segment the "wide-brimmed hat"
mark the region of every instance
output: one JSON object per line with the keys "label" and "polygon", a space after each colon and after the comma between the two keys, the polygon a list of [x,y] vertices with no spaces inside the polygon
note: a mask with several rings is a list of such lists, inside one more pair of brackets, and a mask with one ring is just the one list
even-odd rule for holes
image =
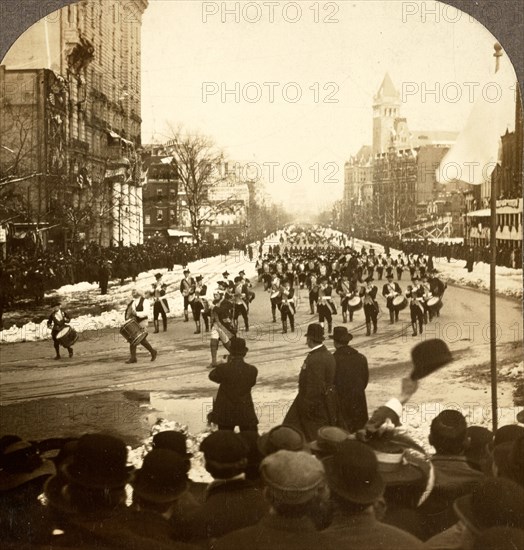
{"label": "wide-brimmed hat", "polygon": [[349,343],[353,338],[352,334],[348,332],[347,328],[343,326],[333,328],[333,334],[328,337],[332,339],[336,342],[340,343],[345,344]]}
{"label": "wide-brimmed hat", "polygon": [[75,450],[71,458],[64,467],[64,472],[69,479],[77,484],[97,488],[112,488],[123,487],[129,479],[130,470],[127,466],[127,447],[123,441],[110,435],[102,434],[86,434],[79,439]]}
{"label": "wide-brimmed hat", "polygon": [[145,456],[141,469],[136,472],[132,485],[136,494],[148,501],[161,503],[173,501],[184,492],[187,486],[187,463],[182,457],[175,452],[167,449],[155,449]]}
{"label": "wide-brimmed hat", "polygon": [[321,462],[309,453],[302,451],[297,452],[285,450],[280,450],[266,457],[262,462],[260,468],[261,476],[272,497],[279,502],[292,505],[305,503],[313,499],[321,486],[325,483],[325,475],[324,468]]}
{"label": "wide-brimmed hat", "polygon": [[230,341],[230,346],[229,351],[230,355],[235,356],[244,356],[249,350],[246,345],[245,339],[236,337],[232,337]]}
{"label": "wide-brimmed hat", "polygon": [[457,499],[454,504],[454,509],[458,517],[474,535],[478,536],[483,530],[497,526],[506,526],[520,529],[524,529],[524,488],[515,482],[508,479],[500,478],[487,478],[474,488],[470,494]]}
{"label": "wide-brimmed hat", "polygon": [[166,449],[175,452],[180,456],[184,458],[189,458],[193,456],[192,453],[187,452],[187,437],[185,433],[173,430],[166,430],[156,433],[153,437],[152,442],[154,449]]}
{"label": "wide-brimmed hat", "polygon": [[321,324],[317,323],[312,323],[308,325],[307,331],[305,337],[310,339],[316,342],[320,343],[324,341],[324,329]]}
{"label": "wide-brimmed hat", "polygon": [[350,437],[350,433],[341,428],[333,426],[324,426],[317,431],[317,439],[309,443],[309,446],[312,451],[318,454],[323,454],[323,455],[336,453],[341,443]]}
{"label": "wide-brimmed hat", "polygon": [[362,504],[372,504],[384,493],[385,484],[378,470],[378,462],[375,454],[371,448],[359,441],[348,439],[340,443],[338,450],[335,454],[323,460],[326,471],[329,486],[331,491],[340,497],[351,502]]}
{"label": "wide-brimmed hat", "polygon": [[42,459],[39,455],[37,447],[26,441],[18,440],[7,445],[2,449],[1,458],[2,469],[0,472],[0,491],[8,491],[16,488],[36,479],[51,476],[56,473],[55,466],[51,461]]}
{"label": "wide-brimmed hat", "polygon": [[427,376],[436,370],[449,363],[453,360],[451,353],[446,343],[440,339],[429,339],[418,344],[412,349],[411,356],[412,354],[413,369],[410,376],[412,380],[419,380]]}
{"label": "wide-brimmed hat", "polygon": [[292,426],[280,425],[273,428],[268,432],[264,434],[258,439],[257,444],[259,451],[265,456],[276,452],[280,450],[287,450],[296,452],[304,450],[307,450],[307,444],[303,433]]}

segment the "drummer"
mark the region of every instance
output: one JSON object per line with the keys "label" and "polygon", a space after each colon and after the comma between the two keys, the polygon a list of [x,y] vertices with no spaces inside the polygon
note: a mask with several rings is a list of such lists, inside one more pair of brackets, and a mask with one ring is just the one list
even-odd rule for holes
{"label": "drummer", "polygon": [[393,273],[388,271],[387,278],[387,283],[383,285],[383,289],[382,294],[386,299],[387,307],[389,311],[390,315],[390,324],[393,324],[399,320],[399,309],[395,307],[393,302],[394,298],[402,294],[402,291],[398,283],[393,281]]}
{"label": "drummer", "polygon": [[[61,305],[60,301],[53,302],[53,310],[48,320],[47,325],[51,330],[51,334],[56,355],[54,359],[57,360],[61,359],[60,352],[60,344],[56,337],[62,329],[70,322],[71,318],[65,311],[61,309]],[[73,347],[68,347],[69,358],[73,357]]]}
{"label": "drummer", "polygon": [[[141,291],[133,288],[132,295],[133,300],[128,304],[125,316],[126,320],[134,319],[145,332],[147,328],[151,310],[150,300],[143,295]],[[155,361],[158,353],[149,343],[146,336],[141,340],[140,344],[150,352],[151,356],[151,361]],[[137,345],[130,344],[130,358],[125,362],[129,364],[137,362],[136,349],[137,351]]]}
{"label": "drummer", "polygon": [[431,321],[435,314],[438,318],[440,315],[440,310],[442,307],[442,303],[441,299],[447,287],[447,285],[436,276],[436,271],[434,269],[428,272],[428,280],[429,290],[432,296],[440,299],[435,309],[429,309],[429,320]]}

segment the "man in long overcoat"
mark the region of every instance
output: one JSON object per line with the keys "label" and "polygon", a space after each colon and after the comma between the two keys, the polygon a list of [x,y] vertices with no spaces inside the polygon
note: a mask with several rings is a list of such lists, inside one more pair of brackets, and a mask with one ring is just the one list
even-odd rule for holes
{"label": "man in long overcoat", "polygon": [[333,337],[335,349],[334,356],[336,363],[336,368],[334,384],[338,400],[338,425],[352,433],[364,427],[368,419],[368,412],[365,391],[369,378],[369,372],[367,358],[348,344],[354,337],[348,332],[346,327],[335,327]]}
{"label": "man in long overcoat", "polygon": [[334,391],[334,381],[336,364],[333,356],[324,345],[324,332],[322,326],[318,323],[313,323],[308,326],[306,337],[307,344],[310,349],[300,371],[298,386],[298,393],[285,418],[283,423],[300,429],[309,442],[316,439],[318,429],[327,425],[336,425],[336,411]]}
{"label": "man in long overcoat", "polygon": [[244,358],[248,351],[245,340],[241,338],[233,337],[230,341],[229,357],[227,362],[216,366],[209,374],[209,379],[219,384],[219,387],[212,411],[208,414],[208,420],[218,425],[220,430],[233,430],[238,425],[241,431],[257,431],[258,421],[251,394],[251,389],[256,383],[258,372],[257,368],[245,362]]}

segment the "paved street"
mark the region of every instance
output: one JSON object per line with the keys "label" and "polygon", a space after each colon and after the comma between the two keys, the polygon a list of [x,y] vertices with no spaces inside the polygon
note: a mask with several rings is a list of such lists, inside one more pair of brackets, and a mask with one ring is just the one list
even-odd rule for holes
{"label": "paved street", "polygon": [[[159,351],[157,362],[151,363],[146,350],[139,351],[139,363],[127,365],[128,347],[116,329],[83,333],[75,346],[75,358],[54,361],[51,341],[12,344],[0,346],[2,427],[4,433],[15,431],[28,438],[41,438],[53,435],[72,435],[83,431],[105,429],[125,436],[128,441],[138,441],[147,434],[149,425],[161,416],[184,423],[197,432],[204,428],[206,412],[211,405],[216,386],[207,379],[209,358],[208,335],[193,335],[194,324],[172,319],[166,333],[151,334],[150,341]],[[416,396],[419,402],[466,403],[473,399],[482,406],[490,404],[484,376],[489,366],[489,297],[486,293],[450,286],[446,292],[441,317],[427,326],[425,336],[445,339],[458,361],[425,381]],[[271,323],[269,297],[258,284],[254,289],[257,295],[251,311],[251,331],[246,336],[250,350],[247,360],[259,368],[259,378],[254,393],[262,429],[280,422],[296,390],[298,371],[307,349],[303,337],[307,324],[313,320],[307,302],[307,291],[301,291],[295,334],[282,335],[280,323]],[[378,334],[366,337],[362,311],[357,312],[353,323],[348,325],[354,334],[353,345],[367,355],[371,371],[368,401],[371,408],[395,394],[401,377],[410,370],[410,349],[421,337],[411,337],[407,309],[402,311],[399,324],[390,326],[384,300],[380,298],[381,312]],[[522,323],[520,304],[517,300],[498,298],[498,358],[500,367],[520,359]],[[501,384],[500,406],[512,405],[510,388]]]}

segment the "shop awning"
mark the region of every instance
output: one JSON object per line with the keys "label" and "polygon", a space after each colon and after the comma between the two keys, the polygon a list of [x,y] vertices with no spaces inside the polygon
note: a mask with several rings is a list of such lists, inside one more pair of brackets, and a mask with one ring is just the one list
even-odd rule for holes
{"label": "shop awning", "polygon": [[171,237],[194,237],[191,233],[179,230],[173,229],[167,229],[168,236]]}
{"label": "shop awning", "polygon": [[[508,214],[518,214],[522,212],[522,207],[518,208],[510,206],[501,206],[497,208],[497,215]],[[467,213],[467,217],[490,217],[491,213],[491,209],[482,209],[480,210],[474,211]]]}

